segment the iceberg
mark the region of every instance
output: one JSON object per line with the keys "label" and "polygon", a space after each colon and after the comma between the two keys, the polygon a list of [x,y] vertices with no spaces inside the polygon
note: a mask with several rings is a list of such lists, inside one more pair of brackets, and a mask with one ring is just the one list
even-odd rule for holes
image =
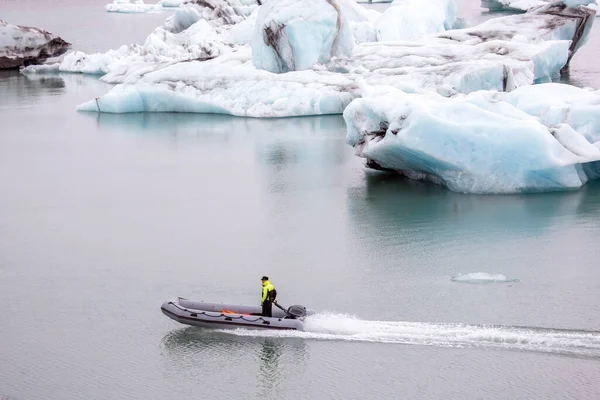
{"label": "iceberg", "polygon": [[[171,55],[158,62],[148,62],[143,58],[130,60],[129,55],[121,57],[118,65],[111,61],[101,68],[93,68],[101,64],[99,60],[91,60],[87,71],[104,71],[103,81],[122,84],[104,96],[81,105],[78,110],[116,113],[152,111],[213,112],[252,117],[276,117],[340,113],[351,100],[361,96],[361,82],[371,85],[388,85],[410,92],[435,91],[445,96],[482,90],[509,91],[522,86],[549,80],[558,74],[585,40],[593,19],[593,11],[565,9],[564,5],[550,5],[525,14],[498,18],[472,28],[447,31],[433,37],[412,41],[364,43],[355,45],[351,55],[333,57],[325,64],[313,65],[310,69],[277,74],[253,66],[257,54],[250,46],[217,41],[232,40],[228,34],[216,35],[213,56],[195,60],[184,52],[180,59],[173,60]],[[260,8],[240,23],[213,29],[228,29],[227,33],[243,26],[241,32],[247,32],[253,18],[259,18]],[[357,21],[361,16],[352,16],[352,8],[341,7],[342,14]],[[85,62],[81,62],[71,69],[84,71]],[[147,57],[152,60],[153,48],[149,45]],[[66,60],[59,69],[68,71]],[[193,26],[176,35],[185,35]],[[321,53],[310,50],[313,58]],[[277,60],[270,54],[266,61]],[[310,64],[305,57],[302,66]]]}
{"label": "iceberg", "polygon": [[[186,112],[224,114],[251,117],[279,117],[336,114],[341,114],[346,106],[359,95],[355,83],[344,75],[313,71],[300,71],[283,74],[278,74],[256,69],[249,64],[251,56],[248,48],[228,55],[204,62],[179,63],[147,74],[133,85],[118,85],[106,95],[78,106],[78,110],[113,113],[142,112]],[[204,79],[196,79],[200,75]]]}
{"label": "iceberg", "polygon": [[[526,11],[533,8],[557,2],[554,0],[481,0],[481,6],[490,10],[491,11]],[[567,7],[574,8],[581,6],[596,6],[596,0],[563,0],[563,2]]]}
{"label": "iceberg", "polygon": [[249,40],[253,27],[253,19],[249,19],[249,24],[243,23],[259,5],[255,0],[188,0],[181,4],[174,15],[168,18],[163,26],[156,28],[141,45],[135,44],[125,46],[103,53],[88,54],[78,51],[67,54],[59,66],[48,68],[37,66],[23,69],[23,73],[37,73],[53,71],[102,75],[101,80],[110,83],[121,83],[137,79],[147,73],[179,62],[200,61],[211,59],[235,50],[238,46]]}
{"label": "iceberg", "polygon": [[161,27],[157,28],[146,40],[143,45],[123,46],[116,50],[111,50],[106,53],[100,53],[88,55],[78,51],[68,54],[61,63],[59,68],[60,72],[78,72],[103,75],[102,80],[113,83],[137,79],[148,72],[179,62],[211,59],[232,50],[222,42],[212,26],[204,20],[200,20],[187,30],[177,34],[172,33]]}
{"label": "iceberg", "polygon": [[543,84],[520,87],[511,92],[480,91],[446,98],[432,92],[409,94],[390,87],[365,88],[369,94],[352,102],[343,112],[347,127],[347,143],[354,147],[356,155],[367,159],[367,165],[373,168],[394,171],[412,179],[429,181],[446,186],[453,191],[467,193],[513,193],[578,189],[590,179],[600,178],[600,91],[583,89],[560,84]]}
{"label": "iceberg", "polygon": [[457,6],[455,0],[395,0],[381,15],[374,23],[376,29],[377,41],[415,40],[425,37],[434,35],[454,28],[457,21]]}
{"label": "iceberg", "polygon": [[0,69],[8,69],[42,63],[50,58],[62,56],[72,45],[61,38],[41,29],[16,25],[12,25],[0,20]]}

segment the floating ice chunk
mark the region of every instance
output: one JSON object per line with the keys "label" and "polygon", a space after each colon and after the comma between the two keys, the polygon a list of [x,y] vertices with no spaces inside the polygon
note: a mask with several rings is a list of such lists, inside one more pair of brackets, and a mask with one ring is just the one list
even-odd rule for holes
{"label": "floating ice chunk", "polygon": [[[104,53],[88,54],[81,52],[75,52],[67,55],[58,69],[63,72],[74,72],[103,75],[102,80],[111,83],[119,83],[138,78],[147,73],[174,63],[192,60],[206,60],[234,50],[237,43],[243,44],[243,37],[249,38],[252,27],[247,23],[239,29],[229,32],[236,25],[227,25],[226,22],[245,22],[245,13],[257,5],[256,0],[189,0],[182,4],[183,8],[177,10],[176,14],[167,20],[164,26],[154,30],[142,45],[134,44]],[[33,72],[33,67],[24,71],[28,73]]]}
{"label": "floating ice chunk", "polygon": [[[137,45],[123,46],[116,50],[111,50],[105,53],[87,54],[77,51],[67,54],[58,69],[62,72],[74,72],[90,74],[105,75],[101,78],[107,82],[116,83],[139,78],[146,73],[180,61],[199,60],[206,60],[231,51],[230,47],[223,44],[212,26],[206,21],[200,20],[188,29],[178,34],[174,34],[160,27],[150,34],[143,45]],[[36,68],[30,68],[23,71],[25,73],[33,72]],[[44,71],[38,69],[38,73]]]}
{"label": "floating ice chunk", "polygon": [[[508,11],[526,11],[532,8],[558,2],[555,0],[481,0],[481,6],[492,11],[499,11],[503,10]],[[564,0],[562,1],[567,7],[574,8],[581,6],[595,5],[595,0]]]}
{"label": "floating ice chunk", "polygon": [[[517,60],[490,57],[488,45],[494,47],[495,43],[483,43],[481,48],[470,46],[460,53],[465,58],[463,62],[454,64],[452,68],[445,68],[444,60],[437,66],[409,65],[402,75],[387,76],[378,72],[371,74],[340,74],[327,71],[285,74],[261,73],[248,64],[250,49],[227,53],[211,61],[169,65],[163,64],[132,68],[130,63],[123,64],[129,75],[115,76],[116,67],[102,80],[116,82],[130,82],[135,88],[116,88],[99,100],[101,108],[89,103],[81,110],[106,112],[179,111],[198,112],[211,112],[215,107],[191,106],[194,101],[204,104],[219,105],[220,111],[242,116],[265,117],[341,113],[349,102],[361,94],[355,82],[357,78],[376,83],[393,83],[400,87],[418,86],[418,90],[448,87],[450,95],[456,88],[466,91],[489,88],[509,89],[534,82],[534,63],[530,59],[540,52],[552,52],[556,48],[563,53],[562,63],[557,64],[557,69],[566,62],[569,42],[546,42],[542,45],[514,44],[522,50],[512,53],[523,59]],[[136,91],[149,101],[134,103],[129,100]],[[187,99],[185,104],[171,99],[182,96]],[[460,49],[455,47],[447,50],[453,53]],[[418,53],[413,48],[414,64]],[[508,71],[503,63],[514,66]],[[222,64],[234,66],[236,68],[224,68]],[[424,57],[431,57],[430,52],[425,52]],[[277,96],[283,97],[279,102],[275,100]],[[252,81],[246,86],[244,80]],[[467,52],[473,48],[478,52]],[[265,88],[271,88],[266,95]],[[523,68],[519,76],[519,66]],[[177,85],[173,82],[186,82]],[[151,89],[156,84],[156,90]]]}
{"label": "floating ice chunk", "polygon": [[48,58],[56,57],[63,54],[72,46],[61,38],[41,29],[16,25],[12,25],[0,20],[0,69],[16,68],[27,65],[41,63],[45,62]]}
{"label": "floating ice chunk", "polygon": [[[284,74],[276,74],[246,66],[235,65],[234,56],[239,55],[235,53],[229,63],[223,64],[222,61],[225,57],[207,62],[180,63],[146,75],[135,85],[119,85],[108,94],[99,99],[93,100],[78,107],[82,111],[97,111],[113,113],[136,112],[188,112],[226,114],[255,117],[279,117],[307,115],[340,114],[356,95],[351,89],[354,84],[345,77],[329,74],[322,75],[313,71],[303,71]],[[202,76],[203,80],[191,79],[192,76]]]}
{"label": "floating ice chunk", "polygon": [[505,275],[496,273],[476,272],[475,273],[459,274],[450,278],[453,282],[470,283],[499,283],[518,282],[519,279],[510,278]]}
{"label": "floating ice chunk", "polygon": [[377,31],[377,40],[382,41],[405,40],[413,40],[432,35],[454,28],[457,18],[457,6],[454,0],[395,0],[374,23]]}
{"label": "floating ice chunk", "polygon": [[[509,94],[480,91],[447,99],[433,93],[421,94],[408,94],[387,87],[380,95],[376,90],[368,96],[353,101],[344,112],[347,128],[347,142],[354,147],[357,155],[368,159],[371,166],[396,171],[412,179],[426,180],[447,186],[452,191],[474,193],[514,193],[526,191],[542,191],[576,189],[586,183],[589,178],[597,178],[600,171],[600,143],[591,144],[584,135],[565,123],[568,116],[566,113],[552,125],[515,107],[522,92],[525,100],[532,98],[531,87],[523,87]],[[595,102],[588,99],[580,103],[572,103],[570,109],[578,111],[578,117],[585,119],[572,125],[585,126],[587,121],[596,120],[600,109],[600,92],[595,92]],[[548,97],[535,99],[545,105],[534,110],[541,114],[561,102],[562,84],[545,90]],[[509,95],[513,104],[503,100]]]}
{"label": "floating ice chunk", "polygon": [[23,74],[27,75],[34,74],[45,74],[60,73],[60,64],[58,61],[57,63],[38,65],[32,65],[25,67],[20,70]]}
{"label": "floating ice chunk", "polygon": [[255,67],[277,73],[310,69],[314,64],[328,62],[332,56],[350,55],[354,45],[354,40],[350,26],[341,8],[347,0],[281,0],[266,2],[260,9],[256,20],[254,34],[252,39],[253,63]]}
{"label": "floating ice chunk", "polygon": [[163,11],[163,7],[161,3],[153,4],[145,4],[143,0],[114,0],[113,3],[108,4],[104,7],[108,12],[125,13],[142,13],[161,12]]}

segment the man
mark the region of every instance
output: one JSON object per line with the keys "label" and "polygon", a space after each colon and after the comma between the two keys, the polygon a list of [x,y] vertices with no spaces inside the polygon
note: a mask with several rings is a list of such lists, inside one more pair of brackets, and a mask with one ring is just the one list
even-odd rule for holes
{"label": "man", "polygon": [[262,310],[262,316],[272,317],[272,305],[273,301],[275,301],[277,293],[273,285],[269,282],[269,278],[267,276],[263,276],[261,280],[262,284],[262,296],[261,300]]}

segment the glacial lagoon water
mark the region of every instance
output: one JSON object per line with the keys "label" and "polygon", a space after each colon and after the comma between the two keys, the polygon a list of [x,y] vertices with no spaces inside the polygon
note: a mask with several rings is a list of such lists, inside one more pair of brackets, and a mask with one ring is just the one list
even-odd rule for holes
{"label": "glacial lagoon water", "polygon": [[[13,400],[146,399],[597,399],[600,395],[600,249],[600,182],[593,182],[577,192],[514,196],[477,196],[456,194],[442,188],[364,169],[363,163],[344,142],[345,126],[341,116],[271,120],[233,118],[222,116],[157,114],[107,115],[76,113],[75,105],[108,91],[109,86],[92,77],[77,75],[22,76],[17,72],[0,72],[0,398]],[[169,14],[117,15],[103,12],[103,1],[0,1],[0,17],[13,23],[41,26],[66,38],[83,51],[98,51],[141,40]],[[257,303],[260,276],[270,275],[284,304],[300,303],[321,312],[307,323],[307,332],[206,331],[184,327],[164,317],[158,307],[165,300],[178,295],[210,301]],[[574,59],[569,79],[576,84],[600,87],[595,64],[600,26],[596,26],[588,44]],[[463,0],[460,13],[475,22],[494,16]],[[471,273],[487,273],[494,281],[451,278]]]}

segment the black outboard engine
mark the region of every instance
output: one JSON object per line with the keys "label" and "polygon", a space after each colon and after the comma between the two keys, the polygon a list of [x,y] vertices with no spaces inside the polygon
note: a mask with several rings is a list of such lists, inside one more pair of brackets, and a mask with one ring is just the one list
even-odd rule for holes
{"label": "black outboard engine", "polygon": [[304,306],[300,305],[293,305],[288,308],[286,312],[287,314],[287,318],[292,319],[296,319],[305,317],[307,314],[306,308]]}

